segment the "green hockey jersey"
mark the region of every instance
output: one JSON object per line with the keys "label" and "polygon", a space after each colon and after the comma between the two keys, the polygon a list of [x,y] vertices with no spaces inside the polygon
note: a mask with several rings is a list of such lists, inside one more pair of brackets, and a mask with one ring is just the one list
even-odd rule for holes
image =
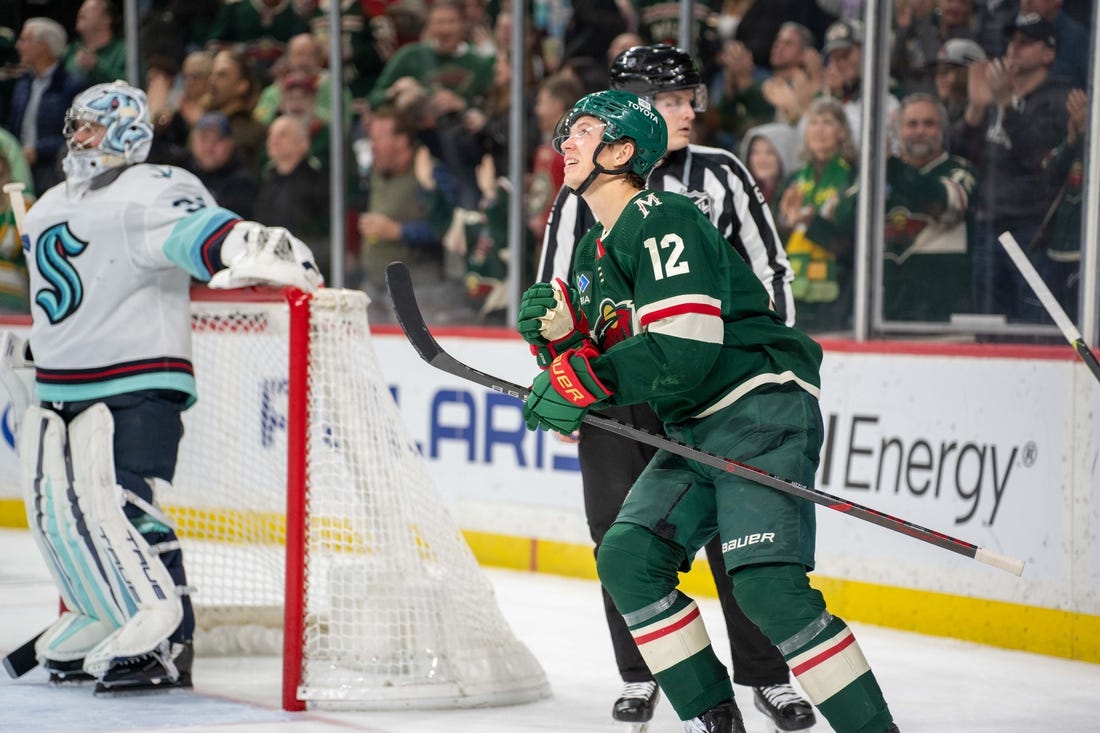
{"label": "green hockey jersey", "polygon": [[583,237],[575,252],[573,283],[592,335],[602,353],[591,361],[596,375],[614,393],[610,401],[618,405],[648,402],[665,423],[676,423],[713,414],[754,389],[768,384],[795,384],[818,396],[821,347],[803,332],[787,326],[771,307],[768,296],[759,280],[688,197],[669,192],[640,191],[630,202],[609,231],[598,224]]}

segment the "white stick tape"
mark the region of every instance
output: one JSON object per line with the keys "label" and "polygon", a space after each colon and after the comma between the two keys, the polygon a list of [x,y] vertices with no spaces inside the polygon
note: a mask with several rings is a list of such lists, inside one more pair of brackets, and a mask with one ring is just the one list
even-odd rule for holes
{"label": "white stick tape", "polygon": [[998,238],[1000,242],[1044,307],[1055,322],[1067,340],[1072,344],[1082,339],[1081,335],[1032,265],[1011,233],[1005,230]]}

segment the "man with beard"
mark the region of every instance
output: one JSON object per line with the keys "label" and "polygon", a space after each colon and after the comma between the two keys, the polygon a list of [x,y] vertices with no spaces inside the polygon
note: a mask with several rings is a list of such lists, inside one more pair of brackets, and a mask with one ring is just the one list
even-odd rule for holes
{"label": "man with beard", "polygon": [[975,178],[974,168],[965,159],[947,154],[944,145],[947,115],[943,106],[932,95],[914,94],[903,100],[898,119],[900,154],[887,160],[887,188],[883,272],[883,316],[889,320],[947,321],[952,312],[970,312],[970,272],[967,245],[967,219]]}
{"label": "man with beard", "polygon": [[[916,93],[903,99],[896,122],[900,153],[887,159],[887,189],[883,265],[883,314],[887,321],[948,321],[951,313],[971,312],[970,262],[967,244],[968,221],[976,173],[968,161],[945,151],[946,109],[933,95]],[[836,232],[854,232],[858,193],[854,186],[838,205],[834,219]]]}

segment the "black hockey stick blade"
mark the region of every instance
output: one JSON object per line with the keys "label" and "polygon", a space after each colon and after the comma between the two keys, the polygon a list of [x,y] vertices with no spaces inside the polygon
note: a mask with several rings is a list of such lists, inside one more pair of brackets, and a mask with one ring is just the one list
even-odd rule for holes
{"label": "black hockey stick blade", "polygon": [[38,664],[35,652],[35,645],[42,634],[41,632],[3,658],[3,666],[8,675],[13,679],[21,677],[35,668]]}
{"label": "black hockey stick blade", "polygon": [[[733,474],[773,489],[808,500],[831,509],[979,561],[1020,576],[1024,567],[1023,561],[993,552],[964,541],[795,482],[791,482],[737,461],[704,451],[666,436],[658,435],[621,421],[590,413],[583,418],[586,423]],[[438,344],[425,323],[416,300],[409,272],[404,263],[396,262],[387,266],[386,277],[396,317],[407,338],[423,360],[434,367],[487,388],[525,400],[529,390],[466,365],[450,355]]]}
{"label": "black hockey stick blade", "polygon": [[1004,231],[998,237],[1000,243],[1045,309],[1055,322],[1066,339],[1097,380],[1100,381],[1100,362],[1084,340],[1082,336],[1029,260],[1010,231]]}

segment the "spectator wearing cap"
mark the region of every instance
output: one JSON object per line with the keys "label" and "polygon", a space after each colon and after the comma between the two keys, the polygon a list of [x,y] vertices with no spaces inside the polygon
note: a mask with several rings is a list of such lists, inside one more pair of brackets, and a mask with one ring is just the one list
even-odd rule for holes
{"label": "spectator wearing cap", "polygon": [[[1037,323],[1046,317],[1042,308],[1031,297],[1030,290],[995,240],[1006,229],[1027,247],[1037,233],[1057,194],[1042,171],[1043,158],[1059,143],[1067,128],[1066,101],[1071,88],[1066,80],[1049,74],[1054,61],[1056,43],[1052,24],[1036,13],[1018,16],[1006,30],[1007,48],[1005,58],[973,62],[969,67],[968,104],[954,131],[958,151],[975,164],[980,171],[973,230],[973,265],[975,305],[979,312],[1003,315],[1009,319]],[[1041,274],[1046,268],[1044,259],[1036,256],[1033,261]]]}
{"label": "spectator wearing cap", "polygon": [[[300,33],[289,40],[285,54],[276,66],[279,70],[274,81],[262,90],[253,113],[254,117],[266,126],[281,112],[284,83],[288,77],[311,79],[315,93],[314,106],[314,117],[327,123],[330,118],[332,86],[331,74],[323,68],[324,50],[317,38],[309,33]],[[350,127],[352,116],[352,94],[344,88],[344,101],[345,127]]]}
{"label": "spectator wearing cap", "polygon": [[310,155],[317,160],[322,167],[327,169],[329,163],[330,135],[326,120],[318,115],[318,89],[315,77],[292,74],[284,77],[281,81],[281,94],[279,116],[289,116],[299,120],[309,136],[309,147]]}
{"label": "spectator wearing cap", "polygon": [[947,111],[950,129],[961,118],[967,105],[969,68],[972,63],[986,60],[985,52],[977,42],[968,39],[957,38],[949,40],[942,44],[933,63],[936,95]]}
{"label": "spectator wearing cap", "polygon": [[217,205],[235,212],[245,219],[252,219],[258,185],[255,175],[242,159],[232,132],[230,120],[221,112],[208,112],[201,117],[191,132],[191,162],[189,167],[212,194]]}
{"label": "spectator wearing cap", "polygon": [[977,34],[977,25],[972,0],[898,0],[894,17],[894,34],[891,50],[891,72],[899,84],[899,92],[906,95],[917,92],[933,93],[935,82],[934,74],[937,54],[945,41],[956,39],[974,39]]}
{"label": "spectator wearing cap", "polygon": [[1056,48],[1055,60],[1051,69],[1051,76],[1065,76],[1075,88],[1087,89],[1088,78],[1090,37],[1086,27],[1063,10],[1063,0],[1020,0],[1020,14],[1036,13],[1052,25]]}
{"label": "spectator wearing cap", "polygon": [[[853,140],[857,145],[861,137],[862,123],[862,63],[863,27],[859,20],[836,21],[827,28],[823,50],[826,60],[823,75],[824,90],[830,96],[837,99],[843,104]],[[884,102],[887,119],[892,119],[900,105],[897,97],[888,93]],[[801,138],[804,134],[804,121],[799,124]]]}

